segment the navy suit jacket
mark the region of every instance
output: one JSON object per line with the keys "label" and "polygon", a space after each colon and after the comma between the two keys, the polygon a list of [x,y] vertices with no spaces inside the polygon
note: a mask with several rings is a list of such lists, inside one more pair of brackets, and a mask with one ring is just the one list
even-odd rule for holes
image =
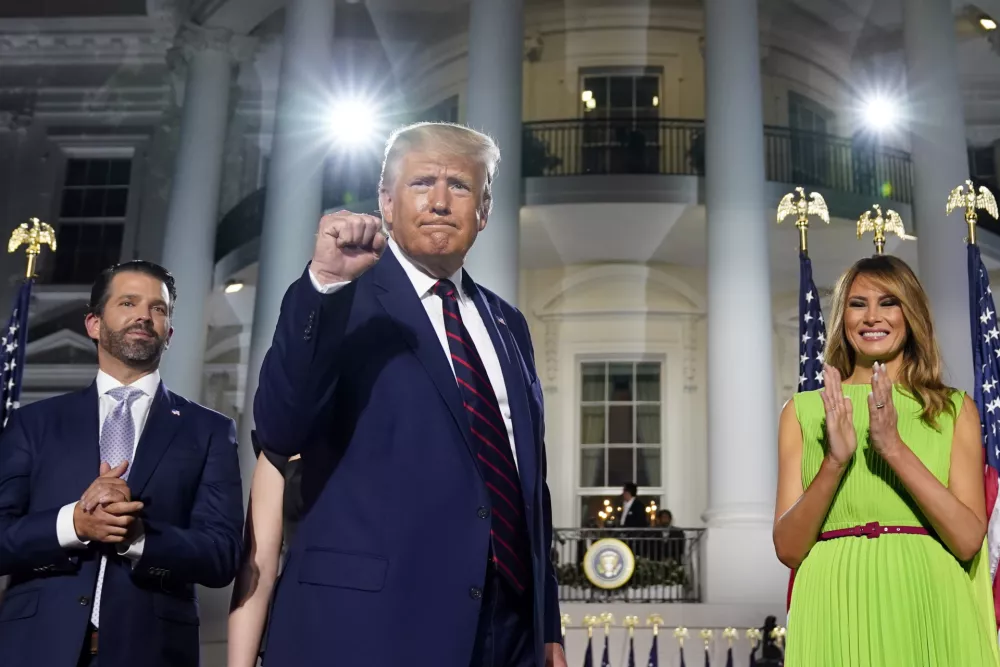
{"label": "navy suit jacket", "polygon": [[99,656],[101,666],[188,667],[199,664],[199,616],[195,584],[223,588],[234,578],[240,553],[243,510],[234,421],[166,390],[162,383],[154,397],[127,481],[134,498],[144,502],[145,545],[136,566],[116,553],[114,546],[91,542],[86,550],[60,548],[55,523],[60,508],[79,499],[99,473],[99,399],[95,383],[86,389],[28,405],[13,413],[0,439],[0,575],[11,575],[11,583],[0,605],[0,665],[76,666],[89,624],[101,554],[108,556],[102,592]]}
{"label": "navy suit jacket", "polygon": [[[305,272],[286,292],[273,343],[264,360],[254,406],[256,428],[263,442],[282,455],[302,454],[302,483],[305,509],[276,592],[265,656],[266,665],[363,664],[372,667],[397,667],[417,662],[448,667],[467,667],[472,656],[490,545],[490,496],[476,462],[476,449],[453,371],[410,280],[390,249],[372,269],[334,294],[320,294]],[[510,404],[532,556],[534,635],[538,665],[543,665],[543,642],[561,642],[556,580],[550,558],[552,532],[550,499],[546,483],[542,391],[535,372],[528,327],[521,313],[465,276],[464,288],[473,298],[499,357]]]}

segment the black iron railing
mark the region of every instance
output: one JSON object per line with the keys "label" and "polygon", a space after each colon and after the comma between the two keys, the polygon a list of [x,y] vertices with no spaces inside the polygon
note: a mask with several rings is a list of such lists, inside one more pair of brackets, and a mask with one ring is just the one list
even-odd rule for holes
{"label": "black iron railing", "polygon": [[[589,120],[576,119],[524,123],[523,173],[525,177],[615,174],[705,175],[705,121],[678,119],[622,120]],[[912,198],[912,176],[909,153],[868,142],[766,125],[763,129],[767,180],[842,191],[873,197],[909,203]]]}
{"label": "black iron railing", "polygon": [[[561,601],[606,603],[615,601],[634,602],[697,602],[701,600],[702,585],[700,564],[703,529],[623,528],[574,529],[555,529],[552,556],[559,584],[559,597]],[[594,586],[586,576],[583,565],[587,551],[597,540],[611,538],[624,542],[635,555],[635,570],[631,578],[620,588],[607,590]]]}

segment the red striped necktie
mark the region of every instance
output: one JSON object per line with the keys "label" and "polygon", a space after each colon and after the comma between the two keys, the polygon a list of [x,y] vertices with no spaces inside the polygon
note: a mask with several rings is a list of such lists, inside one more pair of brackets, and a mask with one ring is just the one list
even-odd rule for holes
{"label": "red striped necktie", "polygon": [[492,552],[498,570],[508,579],[517,591],[524,592],[531,575],[530,554],[525,526],[523,497],[507,431],[496,396],[481,358],[462,320],[455,286],[450,280],[440,280],[431,290],[442,299],[444,319],[452,363],[469,422],[469,427],[473,443],[478,446],[477,460],[492,500],[491,519]]}

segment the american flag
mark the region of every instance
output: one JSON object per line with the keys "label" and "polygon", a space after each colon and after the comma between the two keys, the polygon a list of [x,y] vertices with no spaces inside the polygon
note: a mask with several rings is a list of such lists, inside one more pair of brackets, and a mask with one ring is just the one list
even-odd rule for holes
{"label": "american flag", "polygon": [[27,334],[27,326],[31,292],[33,280],[28,279],[23,282],[14,301],[12,312],[0,346],[0,362],[3,366],[0,375],[0,430],[5,427],[11,413],[19,407]]}
{"label": "american flag", "polygon": [[609,648],[609,638],[607,634],[605,634],[605,639],[601,663],[601,667],[610,667]]}
{"label": "american flag", "polygon": [[1000,557],[1000,508],[998,504],[998,488],[1000,484],[1000,437],[997,432],[1000,419],[1000,331],[998,327],[996,310],[989,283],[978,245],[968,244],[968,267],[973,358],[975,369],[975,386],[974,397],[981,419],[986,464],[984,468],[986,496],[986,510],[989,517],[987,539],[995,610],[1000,617],[1000,580],[997,576],[997,564]]}
{"label": "american flag", "polygon": [[647,667],[659,667],[658,656],[658,638],[657,634],[654,634],[652,644],[649,655]]}
{"label": "american flag", "polygon": [[811,259],[804,253],[800,253],[799,330],[799,373],[798,392],[809,391],[821,388],[823,384],[823,352],[826,340],[825,324],[820,306],[819,294],[812,277]]}
{"label": "american flag", "polygon": [[[813,280],[811,261],[806,253],[800,251],[799,329],[799,371],[798,392],[820,389],[823,385],[823,356],[826,339],[825,324],[820,305],[819,293]],[[786,603],[786,610],[790,607],[795,571],[791,570],[789,578]]]}
{"label": "american flag", "polygon": [[592,636],[588,640],[585,656],[584,667],[593,667],[593,655]]}

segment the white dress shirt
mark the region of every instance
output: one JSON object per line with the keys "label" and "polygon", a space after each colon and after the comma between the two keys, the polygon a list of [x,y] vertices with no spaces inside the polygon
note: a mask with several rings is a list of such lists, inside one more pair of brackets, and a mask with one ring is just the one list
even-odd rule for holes
{"label": "white dress shirt", "polygon": [[625,524],[626,519],[631,507],[635,500],[634,497],[624,503],[621,516],[619,525],[622,526]]}
{"label": "white dress shirt", "polygon": [[[459,269],[450,279],[457,289],[459,312],[486,369],[488,377],[496,396],[506,429],[514,463],[517,468],[517,456],[514,441],[513,424],[507,390],[498,356],[486,327],[471,295],[466,294],[463,285],[463,269]],[[408,258],[395,241],[390,238],[388,244],[410,280],[428,316],[441,345],[446,358],[454,374],[454,363],[452,359],[445,326],[442,300],[431,291],[438,280],[426,274]],[[326,294],[333,293],[349,283],[343,282],[321,285],[310,269],[309,274],[314,287],[319,291]]]}
{"label": "white dress shirt", "polygon": [[[134,465],[138,444],[146,422],[152,401],[159,387],[160,377],[158,370],[130,384],[144,393],[133,401],[131,411],[135,426],[135,440],[131,463],[128,470]],[[86,549],[89,543],[80,540],[75,529],[73,515],[77,502],[72,502],[61,508],[57,517],[57,533],[59,544],[65,549]],[[99,369],[96,379],[97,390],[99,398],[99,426],[98,443],[103,430],[105,420],[118,403],[108,392],[124,385]],[[117,546],[118,553],[130,560],[134,566],[143,553],[144,539],[140,525],[140,533],[131,544],[122,543]],[[101,590],[107,558],[102,555],[94,598],[91,620],[95,627],[99,627],[99,617]]]}

